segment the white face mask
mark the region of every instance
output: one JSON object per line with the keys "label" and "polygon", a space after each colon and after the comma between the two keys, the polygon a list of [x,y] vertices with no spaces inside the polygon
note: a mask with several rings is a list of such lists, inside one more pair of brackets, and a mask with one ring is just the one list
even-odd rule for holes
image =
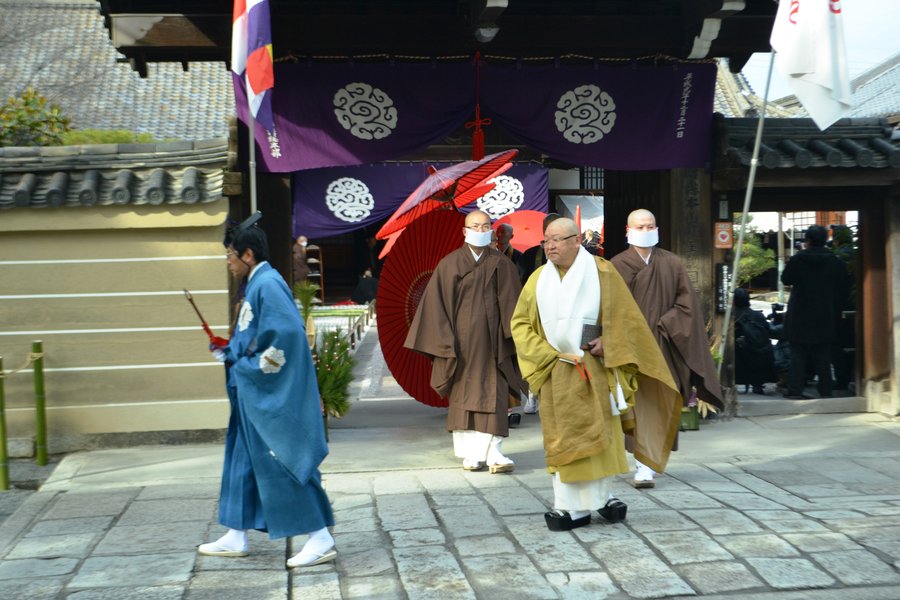
{"label": "white face mask", "polygon": [[306,247],[308,243],[307,241],[298,242],[301,247]]}
{"label": "white face mask", "polygon": [[491,243],[492,233],[491,229],[481,232],[474,231],[470,229],[466,229],[465,242],[474,247],[486,247]]}
{"label": "white face mask", "polygon": [[629,229],[627,233],[627,240],[630,245],[645,248],[651,247],[657,245],[659,242],[659,231],[657,227],[656,229],[643,231],[641,230],[633,230]]}

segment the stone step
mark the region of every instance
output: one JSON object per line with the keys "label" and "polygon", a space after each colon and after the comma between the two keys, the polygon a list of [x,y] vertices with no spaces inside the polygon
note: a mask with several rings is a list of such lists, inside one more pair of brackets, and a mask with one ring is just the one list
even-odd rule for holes
{"label": "stone step", "polygon": [[784,398],[780,395],[767,396],[754,394],[738,394],[737,401],[737,416],[742,417],[800,414],[842,413],[852,413],[867,412],[867,402],[865,397],[857,396],[851,396],[827,398],[819,398],[807,400],[794,400]]}

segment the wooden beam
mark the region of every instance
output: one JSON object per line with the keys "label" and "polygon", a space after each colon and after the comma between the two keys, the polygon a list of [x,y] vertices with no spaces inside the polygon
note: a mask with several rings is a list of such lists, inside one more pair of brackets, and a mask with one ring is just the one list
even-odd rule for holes
{"label": "wooden beam", "polygon": [[[276,56],[291,54],[302,55],[386,53],[397,54],[408,53],[432,56],[474,51],[479,45],[472,35],[472,25],[466,17],[393,16],[388,23],[366,15],[324,15],[306,19],[286,19],[273,22],[273,34]],[[630,58],[658,53],[684,56],[683,34],[668,16],[520,16],[504,15],[498,24],[501,29],[492,43],[483,46],[487,52],[515,56],[551,56],[570,53],[582,53],[590,56]],[[201,51],[205,60],[217,55],[221,61],[228,57],[230,42],[230,18],[217,15],[110,15],[110,28],[114,45],[127,56],[139,47],[150,61],[156,56],[167,56]]]}
{"label": "wooden beam", "polygon": [[[782,168],[784,169],[757,169],[754,188],[800,188],[861,187],[871,188],[880,187],[890,187],[900,180],[900,173],[895,169],[832,168],[794,169]],[[717,169],[713,175],[713,188],[717,191],[739,190],[746,188],[749,169],[739,168]]]}

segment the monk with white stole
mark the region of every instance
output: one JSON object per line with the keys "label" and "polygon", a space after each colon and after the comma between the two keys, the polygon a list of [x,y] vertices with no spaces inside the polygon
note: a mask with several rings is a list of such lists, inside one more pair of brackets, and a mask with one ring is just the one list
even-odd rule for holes
{"label": "monk with white stole", "polygon": [[[682,401],[666,364],[644,318],[618,272],[604,259],[592,256],[580,246],[580,235],[572,219],[557,219],[546,228],[543,248],[550,262],[534,272],[523,289],[512,318],[512,333],[522,374],[533,390],[539,390],[545,457],[554,486],[554,509],[544,515],[549,530],[567,530],[589,524],[593,509],[611,523],[625,519],[627,507],[609,493],[610,477],[629,472],[624,445],[624,431],[634,432],[637,456],[660,470],[664,470],[679,424]],[[649,391],[666,402],[653,405],[661,412],[645,424],[634,421],[635,391]]]}

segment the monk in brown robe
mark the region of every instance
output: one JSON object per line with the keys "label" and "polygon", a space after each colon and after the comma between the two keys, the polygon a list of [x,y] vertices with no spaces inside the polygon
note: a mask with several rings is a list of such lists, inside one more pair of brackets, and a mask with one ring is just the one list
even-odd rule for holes
{"label": "monk in brown robe", "polygon": [[511,472],[515,463],[501,452],[502,439],[509,434],[507,414],[510,405],[517,405],[520,392],[526,390],[517,365],[509,323],[521,288],[517,267],[501,253],[490,247],[492,233],[490,217],[482,211],[472,211],[466,218],[462,232],[466,243],[440,261],[423,294],[404,346],[432,358],[431,385],[439,395],[449,398],[447,429],[452,432],[456,457],[463,458],[463,469],[480,470],[489,467],[491,473]]}
{"label": "monk in brown robe", "polygon": [[[688,402],[695,389],[697,398],[721,409],[723,405],[722,392],[709,347],[704,318],[686,270],[678,257],[670,252],[658,247],[658,229],[654,214],[644,208],[629,213],[626,230],[630,247],[610,260],[622,276],[654,334],[684,401]],[[653,470],[637,460],[637,469],[632,485],[639,488],[654,487]],[[640,421],[641,415],[638,409],[635,416]]]}

